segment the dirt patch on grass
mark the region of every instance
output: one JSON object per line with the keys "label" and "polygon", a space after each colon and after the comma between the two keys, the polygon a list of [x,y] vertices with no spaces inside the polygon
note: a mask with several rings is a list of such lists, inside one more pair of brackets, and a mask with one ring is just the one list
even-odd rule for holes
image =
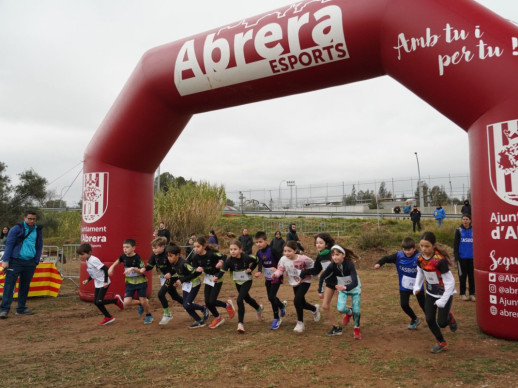
{"label": "dirt patch on grass", "polygon": [[[66,280],[58,298],[35,298],[29,300],[29,306],[37,313],[32,316],[15,316],[12,312],[7,320],[0,321],[3,371],[0,385],[4,387],[47,386],[126,386],[187,387],[209,386],[246,387],[355,386],[359,387],[462,386],[506,387],[517,386],[516,375],[518,368],[518,342],[496,339],[481,333],[476,324],[474,303],[461,301],[456,296],[453,306],[459,325],[457,333],[444,332],[450,346],[448,351],[434,355],[429,352],[435,341],[424,322],[414,332],[407,329],[409,319],[400,309],[396,269],[388,264],[376,272],[371,267],[386,251],[373,250],[360,253],[361,258],[357,265],[362,282],[361,323],[363,339],[353,340],[352,325],[346,327],[342,336],[325,337],[330,325],[324,314],[320,322],[314,322],[309,312],[305,313],[306,331],[298,336],[292,331],[297,319],[292,303],[293,293],[290,286],[282,285],[279,298],[289,300],[288,313],[277,331],[268,330],[273,317],[262,280],[255,280],[250,294],[265,307],[262,321],[257,321],[253,310],[247,305],[245,320],[246,333],[241,335],[236,332],[237,318],[229,319],[223,311],[226,322],[216,329],[187,329],[192,320],[177,303],[172,304],[173,320],[166,326],[157,325],[163,312],[156,296],[158,281],[154,282],[154,292],[151,300],[154,322],[145,326],[134,308],[120,312],[115,306],[107,306],[117,319],[112,325],[97,326],[102,317],[94,305],[78,300],[75,286]],[[220,299],[236,299],[237,293],[234,286],[226,279]],[[312,303],[319,303],[315,281],[308,292],[307,299]],[[412,306],[416,311],[420,308],[413,299]],[[425,318],[420,310],[418,316]],[[312,244],[310,239],[303,244]]]}

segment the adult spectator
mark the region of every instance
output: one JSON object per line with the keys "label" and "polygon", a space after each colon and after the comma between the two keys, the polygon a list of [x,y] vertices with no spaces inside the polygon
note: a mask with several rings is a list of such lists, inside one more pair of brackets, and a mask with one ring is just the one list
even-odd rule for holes
{"label": "adult spectator", "polygon": [[421,213],[417,206],[418,205],[414,205],[412,210],[410,213],[410,218],[412,221],[413,232],[416,232],[416,225],[419,232],[421,231],[421,226],[420,221],[421,217]]}
{"label": "adult spectator", "polygon": [[437,227],[440,228],[442,227],[444,219],[445,219],[446,215],[444,208],[442,208],[441,204],[438,204],[436,208],[433,213],[435,219],[437,224]]}
{"label": "adult spectator", "polygon": [[6,226],[4,227],[3,227],[1,232],[0,235],[0,245],[1,245],[5,246],[7,238],[8,233],[10,228]]}
{"label": "adult spectator", "polygon": [[167,244],[169,244],[170,240],[170,232],[169,230],[165,228],[165,224],[164,222],[160,222],[158,232],[158,237],[165,237],[167,241]]}
{"label": "adult spectator", "polygon": [[289,227],[289,231],[287,234],[286,238],[286,242],[293,241],[295,241],[296,242],[299,249],[302,253],[304,251],[304,247],[301,244],[298,236],[296,230],[296,224],[292,223]]}
{"label": "adult spectator", "polygon": [[209,233],[208,244],[210,244],[218,248],[219,244],[219,241],[216,234],[214,230],[210,230]]}
{"label": "adult spectator", "polygon": [[250,236],[247,228],[243,229],[242,235],[238,237],[238,239],[241,243],[243,252],[247,254],[251,254],[252,253],[253,241],[252,237]]}
{"label": "adult spectator", "polygon": [[409,214],[412,208],[410,202],[408,201],[407,200],[404,204],[403,209],[403,213],[405,214]]}
{"label": "adult spectator", "polygon": [[26,302],[31,281],[41,256],[43,246],[42,231],[42,227],[35,224],[37,215],[34,211],[26,211],[24,215],[24,222],[17,224],[9,231],[6,242],[6,248],[4,252],[2,265],[3,271],[6,275],[0,311],[0,319],[6,319],[10,310],[17,280],[19,279],[18,299],[16,313],[18,315],[32,315],[33,311],[26,306]]}
{"label": "adult spectator", "polygon": [[273,254],[276,259],[279,260],[283,255],[283,251],[285,244],[285,240],[283,239],[280,231],[276,231],[273,239],[271,240],[270,245]]}
{"label": "adult spectator", "polygon": [[196,234],[194,233],[192,233],[188,241],[187,241],[185,250],[186,252],[186,260],[188,260],[188,261],[192,258],[193,254],[192,255],[193,249],[193,245],[197,238]]}
{"label": "adult spectator", "polygon": [[469,200],[466,199],[464,202],[464,204],[461,209],[461,214],[465,214],[470,216],[471,219],[471,205],[469,201]]}

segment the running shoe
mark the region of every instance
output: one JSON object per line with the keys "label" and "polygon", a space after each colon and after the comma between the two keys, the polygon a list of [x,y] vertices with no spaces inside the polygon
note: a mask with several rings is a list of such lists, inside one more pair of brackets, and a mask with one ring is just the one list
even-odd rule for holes
{"label": "running shoe", "polygon": [[24,310],[20,311],[16,311],[16,315],[32,315],[35,313],[27,307],[25,307]]}
{"label": "running shoe", "polygon": [[105,317],[100,323],[99,321],[99,325],[107,325],[114,322],[115,320],[115,318],[113,317]]}
{"label": "running shoe", "polygon": [[205,325],[205,323],[204,322],[200,320],[201,321],[196,321],[190,325],[189,326],[190,329],[194,329],[204,327]]}
{"label": "running shoe", "polygon": [[226,321],[221,316],[219,317],[214,319],[210,325],[209,324],[209,328],[213,329],[216,328]]}
{"label": "running shoe", "polygon": [[294,329],[292,330],[298,333],[302,333],[303,332],[305,327],[304,322],[298,321]]}
{"label": "running shoe", "polygon": [[325,336],[333,336],[342,335],[342,328],[339,326],[333,326],[331,330],[325,334],[327,335]]}
{"label": "running shoe", "polygon": [[262,319],[262,313],[264,309],[263,305],[260,305],[258,309],[256,311],[256,317],[258,321],[261,321]]}
{"label": "running shoe", "polygon": [[449,345],[445,342],[441,342],[435,344],[430,351],[432,352],[430,353],[438,353],[444,350],[447,350],[448,346]]}
{"label": "running shoe", "polygon": [[123,300],[119,294],[118,294],[116,295],[115,296],[116,304],[117,306],[120,310],[124,310],[124,304]]}
{"label": "running shoe", "polygon": [[272,323],[270,327],[271,330],[276,330],[280,327],[282,320],[280,319],[273,319]]}
{"label": "running shoe", "polygon": [[159,321],[159,325],[165,325],[173,318],[172,314],[164,314],[160,322]]}
{"label": "running shoe", "polygon": [[361,335],[360,329],[359,327],[355,327],[353,331],[354,333],[353,337],[355,338],[353,339],[360,340],[362,338]]}
{"label": "running shoe", "polygon": [[475,295],[470,295],[469,298],[470,301],[476,301],[476,299]]}
{"label": "running shoe", "polygon": [[201,321],[204,325],[205,323],[208,319],[210,315],[210,313],[209,309],[205,306],[204,305],[203,316],[203,317]]}
{"label": "running shoe", "polygon": [[414,330],[419,326],[421,322],[420,318],[416,317],[416,319],[411,321],[409,325],[408,324],[408,329],[410,330]]}
{"label": "running shoe", "polygon": [[450,311],[451,318],[450,319],[449,326],[451,331],[453,332],[457,331],[458,326],[455,318],[453,312]]}
{"label": "running shoe", "polygon": [[315,304],[315,306],[316,310],[313,313],[314,321],[317,322],[320,320],[320,308],[319,304]]}
{"label": "running shoe", "polygon": [[469,301],[469,297],[465,295],[461,295],[460,298],[462,301]]}
{"label": "running shoe", "polygon": [[147,315],[146,316],[144,322],[144,324],[151,324],[153,322],[153,318],[151,314]]}
{"label": "running shoe", "polygon": [[343,326],[346,326],[349,322],[352,316],[352,313],[348,314],[345,314],[342,321]]}
{"label": "running shoe", "polygon": [[226,310],[228,314],[230,319],[232,319],[235,315],[235,309],[233,303],[231,299],[227,300]]}
{"label": "running shoe", "polygon": [[237,330],[237,332],[243,334],[241,333],[245,333],[245,331],[243,323],[238,323]]}
{"label": "running shoe", "polygon": [[139,305],[138,310],[138,315],[142,315],[144,312],[144,307],[141,305]]}
{"label": "running shoe", "polygon": [[288,303],[285,299],[282,303],[282,305],[280,309],[279,308],[280,312],[280,316],[281,318],[285,317],[286,313],[286,308],[288,304]]}

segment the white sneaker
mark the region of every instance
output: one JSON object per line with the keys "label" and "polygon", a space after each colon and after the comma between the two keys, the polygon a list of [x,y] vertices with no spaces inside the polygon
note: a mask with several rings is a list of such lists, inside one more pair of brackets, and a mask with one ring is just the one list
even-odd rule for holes
{"label": "white sneaker", "polygon": [[314,313],[313,311],[314,321],[317,322],[320,320],[320,310],[319,312],[320,306],[317,304],[315,304],[315,307],[316,309]]}
{"label": "white sneaker", "polygon": [[240,333],[244,333],[245,332],[244,325],[242,323],[238,323],[237,331]]}
{"label": "white sneaker", "polygon": [[173,318],[172,315],[173,314],[166,315],[168,314],[164,314],[160,322],[159,321],[159,325],[165,325]]}
{"label": "white sneaker", "polygon": [[304,330],[304,322],[298,321],[297,322],[297,323],[294,329],[292,330],[298,333],[302,333]]}
{"label": "white sneaker", "polygon": [[263,305],[260,305],[258,309],[256,311],[256,317],[258,321],[261,321],[262,319],[262,313],[264,309]]}

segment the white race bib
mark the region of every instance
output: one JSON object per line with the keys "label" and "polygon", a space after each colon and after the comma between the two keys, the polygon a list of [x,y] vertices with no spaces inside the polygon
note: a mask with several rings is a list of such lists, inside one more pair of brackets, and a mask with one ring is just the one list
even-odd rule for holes
{"label": "white race bib", "polygon": [[235,281],[242,282],[246,281],[250,279],[250,274],[246,273],[246,271],[234,271],[233,274],[233,280]]}
{"label": "white race bib", "polygon": [[271,268],[263,268],[264,272],[264,276],[266,280],[272,280],[272,276],[275,271]]}
{"label": "white race bib", "polygon": [[160,274],[162,275],[159,275],[159,277],[160,285],[163,286],[165,284],[166,280],[164,276],[165,275]]}
{"label": "white race bib", "polygon": [[215,284],[214,279],[214,275],[205,274],[203,283],[208,285],[214,287]]}
{"label": "white race bib", "polygon": [[124,276],[129,277],[136,277],[140,275],[140,274],[136,272],[133,270],[132,270],[129,272],[130,273]]}
{"label": "white race bib", "polygon": [[338,277],[338,276],[336,277],[337,281],[337,285],[346,286],[347,286],[352,283],[352,277],[350,276]]}
{"label": "white race bib", "polygon": [[298,269],[294,267],[287,267],[286,269],[289,276],[296,277],[300,277],[301,270]]}
{"label": "white race bib", "polygon": [[415,282],[416,279],[412,277],[409,277],[405,275],[403,275],[401,282],[402,287],[410,290],[414,290],[413,289]]}
{"label": "white race bib", "polygon": [[192,283],[190,282],[186,282],[182,283],[182,290],[186,292],[190,292],[192,288]]}
{"label": "white race bib", "polygon": [[437,274],[434,272],[423,271],[424,273],[425,278],[428,284],[439,284],[439,280]]}

